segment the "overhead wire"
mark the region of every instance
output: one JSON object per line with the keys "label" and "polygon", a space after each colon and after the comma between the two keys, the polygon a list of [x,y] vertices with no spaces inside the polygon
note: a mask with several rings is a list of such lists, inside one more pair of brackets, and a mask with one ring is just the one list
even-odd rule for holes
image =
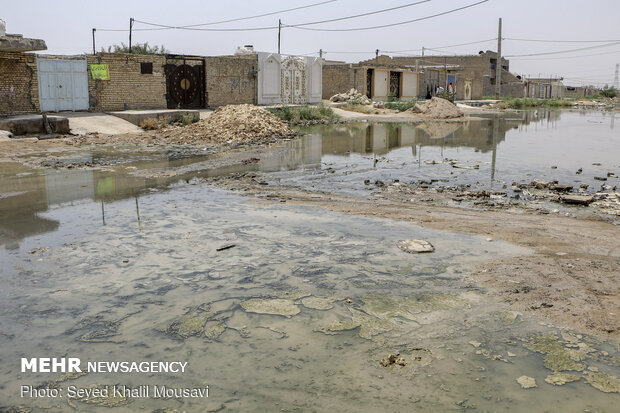
{"label": "overhead wire", "polygon": [[370,12],[363,13],[356,15],[349,16],[331,19],[319,21],[298,24],[288,25],[283,26],[285,27],[293,27],[298,28],[304,26],[326,23],[345,20],[373,15],[395,10],[410,7],[424,3],[432,1],[433,0],[422,0],[419,1],[402,5]]}
{"label": "overhead wire", "polygon": [[557,43],[607,43],[616,42],[620,41],[620,39],[604,40],[562,40],[534,39],[512,38],[507,37],[503,37],[502,40],[520,41],[527,42],[534,42]]}
{"label": "overhead wire", "polygon": [[537,53],[515,55],[503,56],[507,58],[522,57],[541,56],[568,53],[578,51],[588,50],[607,47],[616,45],[620,44],[620,41],[616,41],[614,42],[605,44],[580,48],[563,50],[561,51],[557,51]]}
{"label": "overhead wire", "polygon": [[[339,1],[337,0],[329,0],[302,6],[300,6],[262,14],[238,18],[223,20],[212,22],[198,24],[179,26],[175,26],[165,25],[142,21],[143,20],[133,20],[136,22],[153,26],[157,26],[161,29],[171,29],[192,28],[204,26],[215,25],[225,23],[248,20],[253,19],[294,11],[318,6]],[[279,26],[275,26],[276,29]]]}
{"label": "overhead wire", "polygon": [[300,27],[300,25],[287,25],[286,27],[294,28],[301,30],[320,31],[337,32],[343,32],[360,31],[377,29],[397,26],[416,22],[433,18],[466,9],[488,2],[490,0],[481,0],[481,1],[457,8],[427,16],[410,20],[395,23],[373,26],[353,28],[349,28],[327,29],[318,28]]}

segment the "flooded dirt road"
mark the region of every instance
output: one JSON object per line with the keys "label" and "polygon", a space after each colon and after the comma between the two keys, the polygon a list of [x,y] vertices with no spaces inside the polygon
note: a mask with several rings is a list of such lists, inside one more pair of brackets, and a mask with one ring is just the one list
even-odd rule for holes
{"label": "flooded dirt road", "polygon": [[[167,408],[182,411],[462,411],[531,411],[533,404],[545,411],[614,411],[620,389],[620,351],[617,334],[619,241],[613,219],[582,219],[575,206],[561,206],[561,213],[516,213],[453,206],[438,202],[409,202],[373,182],[402,183],[438,178],[488,189],[508,181],[534,178],[614,183],[593,178],[603,172],[619,173],[610,154],[619,142],[605,115],[561,112],[557,125],[547,124],[546,139],[559,139],[564,118],[570,127],[595,119],[602,144],[582,157],[583,174],[574,176],[575,163],[549,162],[540,149],[538,160],[527,158],[533,139],[546,149],[540,119],[527,127],[520,121],[487,149],[466,140],[492,133],[509,119],[481,121],[470,135],[453,130],[454,146],[436,146],[430,132],[415,128],[413,142],[404,140],[411,125],[349,125],[346,130],[314,128],[309,135],[274,148],[223,156],[189,157],[96,155],[112,165],[82,168],[35,169],[4,162],[0,171],[0,289],[2,313],[0,320],[0,405],[53,411],[156,411]],[[188,361],[187,374],[101,374],[69,375],[20,372],[20,357],[74,356],[85,360]],[[167,386],[171,388],[209,388],[209,398],[20,398],[19,385],[46,387]],[[396,247],[402,239],[424,239],[434,244],[435,253],[410,255]],[[479,169],[455,169],[449,163],[427,164],[429,160],[450,158],[467,165],[479,160]],[[521,162],[502,151],[505,146],[519,146]]]}

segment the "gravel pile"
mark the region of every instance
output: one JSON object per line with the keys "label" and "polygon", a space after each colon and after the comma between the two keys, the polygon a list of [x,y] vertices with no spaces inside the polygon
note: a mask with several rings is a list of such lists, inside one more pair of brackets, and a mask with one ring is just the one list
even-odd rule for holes
{"label": "gravel pile", "polygon": [[267,141],[275,138],[293,135],[294,133],[286,124],[270,112],[262,108],[248,104],[241,105],[229,105],[218,108],[209,117],[188,126],[171,130],[166,138],[171,143],[185,144],[200,143],[247,143]]}
{"label": "gravel pile", "polygon": [[424,117],[431,119],[444,119],[459,118],[464,116],[463,112],[448,100],[436,97],[433,97],[431,100],[421,104],[416,104],[410,111]]}

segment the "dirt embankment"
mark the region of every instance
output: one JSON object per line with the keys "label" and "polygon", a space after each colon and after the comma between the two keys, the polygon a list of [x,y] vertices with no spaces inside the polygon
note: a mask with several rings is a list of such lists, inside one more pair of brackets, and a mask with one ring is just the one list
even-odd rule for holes
{"label": "dirt embankment", "polygon": [[[53,165],[59,156],[81,150],[103,150],[107,148],[130,147],[134,151],[147,152],[167,150],[176,145],[185,146],[188,154],[208,154],[241,147],[259,146],[278,142],[295,136],[296,132],[289,128],[287,124],[265,109],[252,105],[229,105],[218,108],[207,118],[187,126],[171,126],[161,129],[115,135],[94,134],[74,136],[66,136],[60,139],[40,140],[36,138],[11,139],[0,141],[0,161],[12,161],[27,164],[31,166],[46,166]],[[47,155],[25,160],[25,155]]]}

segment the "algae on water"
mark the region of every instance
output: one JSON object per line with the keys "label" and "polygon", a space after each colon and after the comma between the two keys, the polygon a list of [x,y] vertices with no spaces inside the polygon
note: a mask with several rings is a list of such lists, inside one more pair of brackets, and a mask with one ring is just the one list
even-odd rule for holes
{"label": "algae on water", "polygon": [[226,329],[226,324],[221,321],[207,321],[204,327],[204,331],[205,337],[211,340],[217,340],[221,334],[223,334]]}
{"label": "algae on water", "polygon": [[563,385],[569,382],[572,382],[580,380],[580,376],[560,372],[556,372],[552,375],[548,375],[545,379],[545,383],[546,382],[553,385]]}
{"label": "algae on water", "polygon": [[326,298],[316,297],[310,296],[312,297],[306,297],[301,300],[302,304],[306,307],[311,309],[322,310],[328,310],[333,308],[334,299]]}
{"label": "algae on water", "polygon": [[608,375],[603,373],[593,372],[587,372],[584,376],[585,380],[594,387],[603,392],[608,393],[620,393],[620,381],[617,377]]}
{"label": "algae on water", "polygon": [[586,366],[582,363],[577,362],[584,360],[586,356],[582,351],[574,349],[568,349],[563,346],[555,335],[544,335],[540,336],[533,336],[524,346],[533,351],[544,354],[544,366],[555,372],[570,370],[577,371],[583,371]]}
{"label": "algae on water", "polygon": [[170,335],[179,338],[185,338],[202,334],[204,330],[207,320],[213,316],[208,305],[203,305],[190,310],[178,320],[173,322],[167,329],[166,332]]}
{"label": "algae on water", "polygon": [[251,312],[263,314],[281,315],[288,317],[298,314],[300,311],[299,307],[291,300],[287,299],[250,299],[241,303],[241,307],[247,312]]}

